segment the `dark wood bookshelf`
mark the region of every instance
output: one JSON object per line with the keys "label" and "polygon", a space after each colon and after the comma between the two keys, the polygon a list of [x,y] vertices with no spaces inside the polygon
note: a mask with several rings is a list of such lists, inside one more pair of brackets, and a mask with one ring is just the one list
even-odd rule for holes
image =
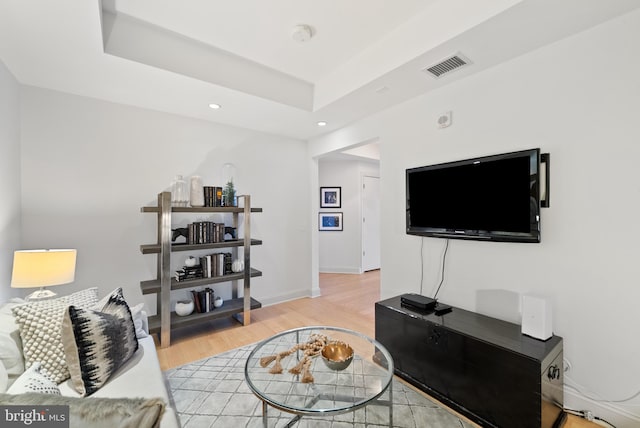
{"label": "dark wood bookshelf", "polygon": [[[244,325],[250,324],[251,318],[250,313],[252,309],[261,307],[261,303],[250,297],[251,278],[262,276],[262,272],[251,267],[251,246],[262,245],[262,240],[251,238],[251,230],[250,217],[252,213],[261,213],[263,208],[252,208],[250,195],[237,195],[243,206],[233,207],[171,207],[171,192],[160,192],[157,206],[146,206],[141,208],[141,213],[153,213],[157,215],[157,243],[139,246],[141,253],[155,255],[157,260],[157,278],[140,282],[142,294],[156,294],[156,302],[157,316],[150,317],[151,332],[158,333],[161,348],[171,345],[171,329],[204,322],[217,318],[232,316]],[[175,273],[171,271],[171,262],[172,254],[177,252],[226,249],[232,260],[239,259],[238,249],[242,249],[242,256],[245,270],[241,272],[218,276],[177,281]],[[225,214],[225,226],[230,216],[233,228],[244,233],[239,238],[227,241],[201,244],[172,243],[172,215],[177,214]],[[223,309],[218,308],[211,312],[181,317],[171,311],[171,291],[197,288],[226,282],[231,282],[233,297],[240,295],[240,289],[245,297],[240,299],[234,298],[224,303]]]}
{"label": "dark wood bookshelf", "polygon": [[[200,324],[203,322],[237,315],[244,311],[244,303],[243,298],[237,298],[224,301],[224,305],[206,313],[195,313],[185,316],[178,316],[175,312],[171,312],[171,330],[175,329]],[[161,322],[159,316],[151,316],[149,319],[149,330],[151,334],[159,333],[161,329]],[[251,297],[250,309],[253,310],[262,307],[261,303]]]}
{"label": "dark wood bookshelf", "polygon": [[[245,208],[239,207],[171,207],[171,212],[176,213],[236,213],[243,213]],[[146,206],[141,208],[141,212],[146,213],[160,213],[160,207],[154,206]],[[263,211],[262,208],[252,208],[249,210],[253,213],[260,213]]]}
{"label": "dark wood bookshelf", "polygon": [[[234,247],[241,247],[245,244],[243,240],[228,240],[230,241],[202,244],[185,244],[187,243],[171,244],[171,252],[206,250],[209,249],[220,249]],[[161,251],[161,244],[146,244],[140,246],[141,254],[159,254]],[[251,239],[251,245],[262,245],[262,240],[255,239]]]}
{"label": "dark wood bookshelf", "polygon": [[[229,282],[227,281],[242,280],[244,277],[244,272],[241,272],[215,277],[191,279],[182,281],[178,281],[173,277],[171,281],[171,290],[177,290],[187,288],[194,288],[216,283]],[[140,283],[142,294],[149,294],[160,293],[161,289],[160,279],[155,279],[153,280],[141,281]],[[262,276],[262,272],[251,267],[251,277],[258,277]]]}

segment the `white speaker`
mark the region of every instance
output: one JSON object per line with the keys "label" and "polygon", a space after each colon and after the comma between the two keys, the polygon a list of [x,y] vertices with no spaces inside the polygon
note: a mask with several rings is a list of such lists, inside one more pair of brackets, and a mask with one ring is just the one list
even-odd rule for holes
{"label": "white speaker", "polygon": [[523,334],[542,340],[547,340],[552,337],[552,320],[551,305],[549,301],[542,297],[527,295],[522,295],[522,323],[521,330]]}

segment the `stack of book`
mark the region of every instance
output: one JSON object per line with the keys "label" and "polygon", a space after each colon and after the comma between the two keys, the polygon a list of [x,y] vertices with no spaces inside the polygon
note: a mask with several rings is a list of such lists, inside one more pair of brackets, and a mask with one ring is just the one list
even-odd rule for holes
{"label": "stack of book", "polygon": [[203,273],[202,266],[196,265],[197,266],[189,267],[185,266],[177,271],[175,273],[175,279],[180,282],[183,281],[201,278],[203,278]]}
{"label": "stack of book", "polygon": [[214,310],[214,291],[208,287],[203,290],[198,291],[196,290],[191,290],[192,295],[194,300],[195,312],[200,313],[205,313]]}
{"label": "stack of book", "polygon": [[232,268],[232,253],[227,252],[225,253],[214,253],[200,257],[200,264],[192,267],[183,266],[183,267],[175,272],[175,277],[176,281],[180,282],[188,280],[204,278],[211,278],[226,275],[233,273]]}
{"label": "stack of book", "polygon": [[222,187],[204,186],[204,199],[205,207],[218,207],[222,206]]}
{"label": "stack of book", "polygon": [[203,244],[223,242],[225,241],[225,227],[224,223],[217,223],[209,221],[203,221],[201,222],[196,222],[188,224],[188,238],[187,240],[188,244]]}
{"label": "stack of book", "polygon": [[232,254],[227,252],[228,253],[214,253],[201,257],[201,264],[204,278],[208,278],[226,275],[232,273]]}

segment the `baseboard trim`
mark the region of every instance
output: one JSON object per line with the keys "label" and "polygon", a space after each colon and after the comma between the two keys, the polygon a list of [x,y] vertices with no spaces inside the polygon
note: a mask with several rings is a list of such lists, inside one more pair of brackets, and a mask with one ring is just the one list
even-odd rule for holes
{"label": "baseboard trim", "polygon": [[306,297],[313,297],[309,289],[304,290],[300,290],[289,293],[268,297],[263,297],[257,298],[262,304],[262,306],[268,306],[293,300]]}
{"label": "baseboard trim", "polygon": [[328,273],[349,274],[360,274],[362,273],[359,267],[320,267],[319,270],[320,273]]}
{"label": "baseboard trim", "polygon": [[564,404],[565,408],[576,410],[586,410],[591,411],[593,415],[603,419],[613,424],[618,428],[632,428],[640,426],[640,415],[635,415],[624,409],[610,403],[594,401],[583,396],[569,388],[564,388]]}

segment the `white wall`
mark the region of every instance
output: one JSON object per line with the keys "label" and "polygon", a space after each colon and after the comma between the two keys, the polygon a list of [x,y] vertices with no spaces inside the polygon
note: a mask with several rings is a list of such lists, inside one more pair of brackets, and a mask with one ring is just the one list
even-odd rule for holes
{"label": "white wall", "polygon": [[[542,242],[538,244],[495,243],[454,240],[450,244],[445,283],[438,297],[441,301],[475,311],[478,291],[500,289],[518,293],[534,292],[552,298],[555,333],[564,337],[564,356],[570,360],[569,382],[595,397],[616,400],[631,396],[640,389],[640,343],[635,332],[640,321],[637,305],[640,300],[640,221],[640,123],[638,119],[640,96],[640,59],[631,53],[640,50],[640,12],[635,12],[402,104],[312,142],[311,154],[316,155],[356,141],[379,137],[381,152],[382,224],[382,269],[382,297],[420,291],[420,237],[405,235],[404,188],[405,168],[533,147],[551,153],[551,207],[542,210]],[[621,427],[638,426],[640,398],[624,403],[595,403],[565,387],[565,405],[570,408],[585,408]],[[433,294],[439,278],[439,265],[444,240],[425,238],[425,294]],[[440,112],[453,110],[453,126],[439,131],[435,123]]]}
{"label": "white wall", "polygon": [[[141,255],[139,245],[156,243],[156,215],[140,213],[140,207],[156,204],[158,193],[168,188],[175,174],[201,175],[205,184],[222,184],[222,165],[227,162],[235,164],[237,172],[235,181],[239,194],[252,194],[252,206],[263,207],[263,213],[252,215],[252,236],[264,241],[264,245],[252,247],[252,265],[264,272],[262,277],[252,279],[252,296],[266,304],[309,294],[311,289],[310,266],[310,226],[307,199],[300,203],[299,196],[308,193],[307,147],[303,142],[232,127],[25,86],[22,91],[23,221],[24,244],[29,247],[69,247],[78,249],[76,281],[71,285],[58,287],[58,292],[67,292],[89,286],[99,286],[103,294],[121,285],[129,301],[143,301],[138,282],[156,277],[156,255]],[[230,284],[213,287],[224,297],[230,297]],[[180,220],[183,224],[205,218],[185,216]],[[174,292],[173,300],[185,298],[188,291]],[[177,264],[190,254],[174,253]],[[151,312],[155,312],[155,306],[147,299]]]}
{"label": "white wall", "polygon": [[10,284],[14,251],[20,249],[21,241],[21,223],[20,184],[20,119],[19,84],[0,60],[0,184],[0,225],[0,301],[5,301],[7,298],[20,295],[20,291],[9,288]]}
{"label": "white wall", "polygon": [[318,170],[320,187],[341,187],[341,208],[321,208],[319,212],[343,212],[343,231],[320,231],[319,236],[319,272],[348,273],[362,273],[362,229],[361,220],[362,178],[364,174],[379,176],[379,167],[377,163],[352,160],[320,160]]}

